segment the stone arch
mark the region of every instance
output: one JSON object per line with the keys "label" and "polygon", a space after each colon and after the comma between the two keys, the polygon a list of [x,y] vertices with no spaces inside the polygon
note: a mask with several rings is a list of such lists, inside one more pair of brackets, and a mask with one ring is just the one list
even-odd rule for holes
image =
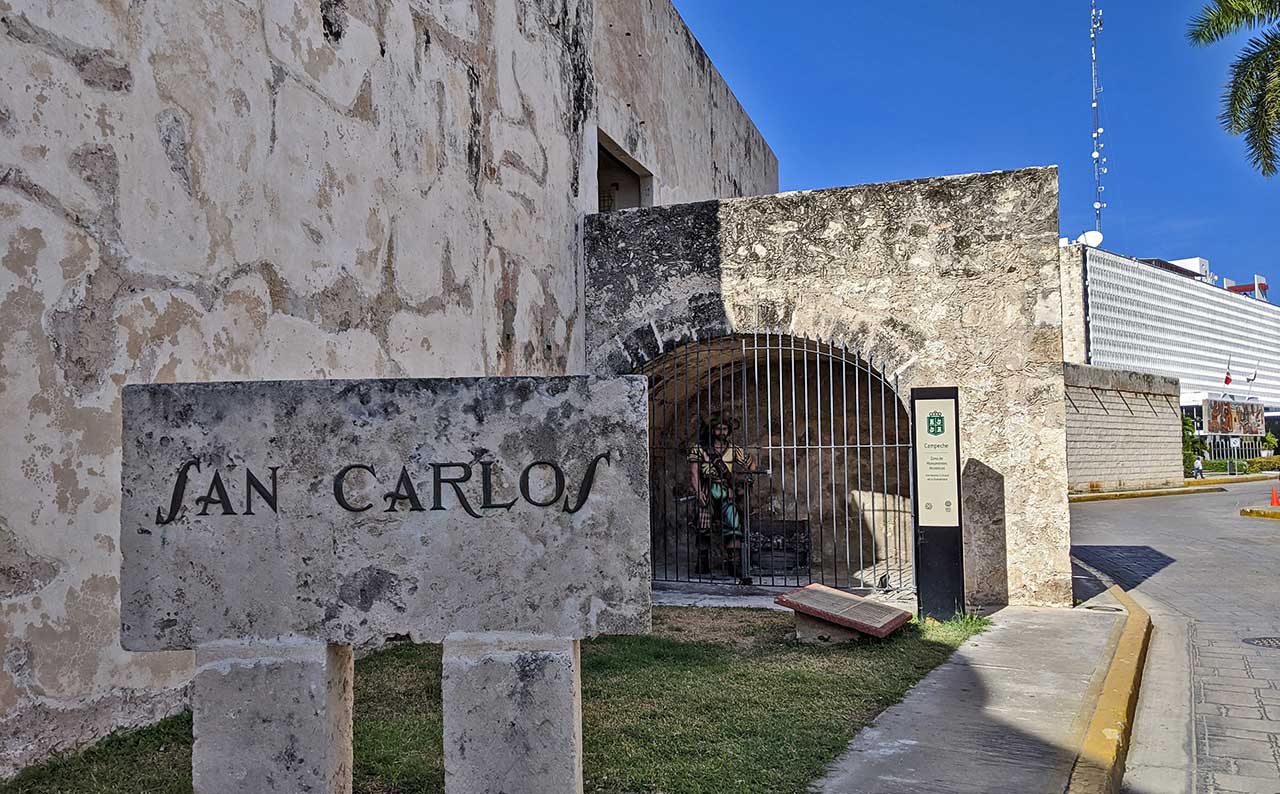
{"label": "stone arch", "polygon": [[681,344],[736,333],[782,333],[843,347],[896,378],[904,398],[914,387],[955,385],[959,389],[966,591],[971,604],[1068,605],[1071,601],[1069,512],[1066,497],[1066,425],[1056,173],[1052,168],[1020,170],[650,208],[587,217],[584,228],[583,356],[589,372],[607,375],[630,373]]}

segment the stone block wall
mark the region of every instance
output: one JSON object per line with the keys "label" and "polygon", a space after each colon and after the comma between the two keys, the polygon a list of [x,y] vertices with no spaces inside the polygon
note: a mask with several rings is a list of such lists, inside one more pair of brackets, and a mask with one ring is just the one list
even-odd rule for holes
{"label": "stone block wall", "polygon": [[846,348],[900,379],[904,401],[913,386],[957,385],[960,393],[967,598],[974,604],[1071,604],[1067,491],[1057,173],[1051,167],[920,180],[610,213],[589,217],[586,229],[585,342],[589,366],[596,372],[633,372],[685,341],[756,331],[806,336]]}
{"label": "stone block wall", "polygon": [[1078,364],[1088,364],[1088,356],[1084,272],[1084,245],[1073,244],[1060,248],[1063,315],[1063,362]]}
{"label": "stone block wall", "polygon": [[[689,54],[697,49],[669,3],[602,3],[641,29],[663,31],[627,61],[679,70],[677,77],[610,82],[611,67],[594,62],[596,4],[590,0],[311,0],[213,0],[92,4],[0,1],[0,448],[0,778],[54,750],[71,749],[118,726],[147,723],[182,706],[194,665],[189,653],[125,653],[119,645],[120,394],[123,383],[347,377],[555,374],[583,370],[579,261],[581,217],[596,201],[597,72],[607,76],[609,102],[662,108],[680,123],[649,122],[644,137],[673,162],[698,163],[705,172],[663,167],[659,195],[683,195],[682,178],[700,198],[775,187],[776,161],[708,63],[663,60],[662,49],[681,36]],[[683,137],[690,128],[716,132],[717,145]],[[702,92],[676,89],[693,79]],[[625,90],[651,92],[632,102]]]}
{"label": "stone block wall", "polygon": [[0,639],[6,650],[0,670],[0,774],[121,725],[146,722],[181,705],[193,663],[188,653],[124,653],[118,640],[120,390],[123,383],[288,378],[560,373],[581,361],[575,258],[582,196],[594,197],[594,137],[591,3],[450,2],[182,2],[70,5],[14,0],[0,3],[0,423],[0,546],[15,549],[17,564],[0,568]]}
{"label": "stone block wall", "polygon": [[1067,458],[1069,486],[1072,491],[1085,492],[1148,488],[1182,484],[1183,478],[1181,411],[1179,405],[1180,388],[1178,379],[1146,373],[1108,369],[1067,363],[1065,367],[1067,411]]}

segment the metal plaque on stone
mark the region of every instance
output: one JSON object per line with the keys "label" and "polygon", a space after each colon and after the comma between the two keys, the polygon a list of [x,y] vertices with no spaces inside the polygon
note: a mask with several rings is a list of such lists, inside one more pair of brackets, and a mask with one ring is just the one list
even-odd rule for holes
{"label": "metal plaque on stone", "polygon": [[886,637],[911,620],[911,613],[902,609],[820,584],[816,583],[791,591],[775,598],[775,602],[796,612],[865,634],[879,638]]}

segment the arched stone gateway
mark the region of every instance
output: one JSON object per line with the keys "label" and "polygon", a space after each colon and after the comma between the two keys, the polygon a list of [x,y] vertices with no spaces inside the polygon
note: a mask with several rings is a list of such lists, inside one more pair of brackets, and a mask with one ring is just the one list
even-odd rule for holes
{"label": "arched stone gateway", "polygon": [[[868,377],[884,373],[904,400],[918,387],[955,386],[959,392],[966,599],[972,604],[1070,605],[1071,599],[1069,516],[1066,495],[1066,426],[1056,170],[1018,170],[633,210],[587,217],[584,232],[584,353],[589,371],[600,374],[661,371],[663,357],[692,343],[754,335],[810,341],[809,347],[876,365]],[[838,570],[841,587],[860,579],[847,563]]]}
{"label": "arched stone gateway", "polygon": [[910,419],[893,386],[876,368],[837,346],[783,334],[751,333],[685,343],[657,356],[639,369],[649,378],[652,557],[654,580],[686,582],[735,582],[798,587],[813,582],[851,589],[909,590],[912,586],[910,487]]}

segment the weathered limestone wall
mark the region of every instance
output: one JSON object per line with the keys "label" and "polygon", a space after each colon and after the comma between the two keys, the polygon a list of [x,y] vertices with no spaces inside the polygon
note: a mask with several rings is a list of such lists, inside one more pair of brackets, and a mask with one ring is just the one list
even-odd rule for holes
{"label": "weathered limestone wall", "polygon": [[1060,249],[1063,316],[1063,362],[1078,364],[1088,364],[1084,271],[1084,245],[1069,245]]}
{"label": "weathered limestone wall", "polygon": [[1098,491],[1147,488],[1182,484],[1183,478],[1181,410],[1179,406],[1180,384],[1178,379],[1142,372],[1115,370],[1067,363],[1065,367],[1067,411],[1067,455],[1069,486],[1072,491]]}
{"label": "weathered limestone wall", "polygon": [[653,205],[776,193],[778,189],[778,159],[669,0],[596,0],[595,53],[599,128],[653,175]]}
{"label": "weathered limestone wall", "polygon": [[123,653],[119,643],[120,388],[126,382],[288,378],[557,373],[582,367],[576,268],[580,211],[595,199],[591,4],[374,0],[72,4],[0,0],[0,444],[6,451],[0,464],[0,777],[58,747],[72,747],[119,725],[146,722],[180,705],[193,664],[189,653]]}
{"label": "weathered limestone wall", "polygon": [[[776,161],[667,2],[474,0],[260,0],[71,4],[0,0],[0,446],[0,602],[0,778],[52,750],[74,747],[120,725],[145,723],[181,705],[193,667],[188,653],[124,653],[119,644],[120,386],[129,383],[242,379],[559,373],[584,369],[579,301],[580,217],[595,204],[596,80],[645,65],[599,93],[615,114],[626,108],[625,90],[643,93],[636,140],[653,152],[660,201],[775,190]],[[655,51],[614,50],[604,63],[594,63],[596,16],[623,17]],[[611,120],[603,125],[625,139],[626,125]]]}
{"label": "weathered limestone wall", "polygon": [[1061,311],[1056,169],[1030,169],[695,204],[589,216],[586,231],[586,348],[589,366],[598,373],[632,372],[678,343],[736,332],[767,331],[807,336],[847,347],[901,380],[903,399],[913,386],[954,384],[960,388],[967,590],[970,602],[1068,605],[1071,598]]}

